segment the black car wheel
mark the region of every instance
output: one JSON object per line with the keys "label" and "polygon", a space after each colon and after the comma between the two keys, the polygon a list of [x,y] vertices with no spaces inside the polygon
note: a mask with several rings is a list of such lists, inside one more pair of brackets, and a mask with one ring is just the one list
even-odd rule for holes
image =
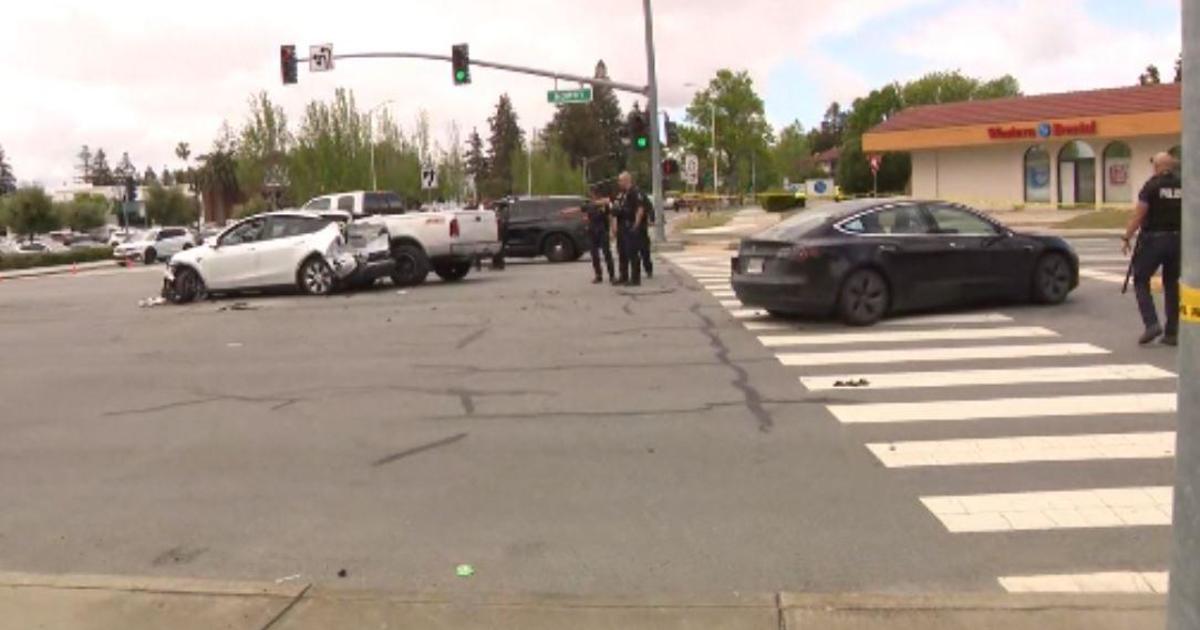
{"label": "black car wheel", "polygon": [[850,274],[844,282],[838,298],[837,308],[842,320],[849,325],[858,326],[869,326],[879,321],[886,313],[889,303],[889,289],[884,277],[872,269],[861,269]]}
{"label": "black car wheel", "polygon": [[466,277],[470,271],[472,265],[468,262],[456,262],[452,263],[444,263],[434,265],[434,271],[441,279],[447,282],[454,282],[459,281]]}
{"label": "black car wheel", "polygon": [[325,261],[316,256],[307,260],[301,267],[299,274],[298,283],[301,290],[310,295],[320,296],[327,295],[333,292],[336,282],[333,271]]}
{"label": "black car wheel", "polygon": [[1033,298],[1035,302],[1046,304],[1059,304],[1065,300],[1071,289],[1071,266],[1066,256],[1059,253],[1048,253],[1040,258],[1035,268],[1033,282]]}
{"label": "black car wheel", "polygon": [[144,253],[143,257],[143,261],[145,265],[150,265],[155,263],[157,259],[157,251],[153,248],[148,248]]}
{"label": "black car wheel", "polygon": [[543,247],[543,252],[547,259],[552,262],[559,263],[571,261],[578,258],[575,247],[569,238],[564,235],[558,234],[554,234],[546,238]]}
{"label": "black car wheel", "polygon": [[397,286],[403,287],[416,286],[426,281],[430,268],[430,263],[424,252],[419,247],[409,244],[400,244],[392,248],[392,255],[396,266],[391,275],[393,283]]}
{"label": "black car wheel", "polygon": [[188,267],[181,267],[176,272],[172,283],[168,286],[164,296],[167,300],[175,304],[182,304],[205,299],[207,291],[204,282],[196,271]]}

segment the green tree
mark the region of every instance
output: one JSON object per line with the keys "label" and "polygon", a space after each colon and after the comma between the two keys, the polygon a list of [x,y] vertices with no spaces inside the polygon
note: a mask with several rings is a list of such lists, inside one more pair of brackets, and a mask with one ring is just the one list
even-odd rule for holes
{"label": "green tree", "polygon": [[[893,83],[872,91],[867,96],[856,99],[845,118],[840,158],[838,164],[837,181],[846,193],[864,193],[872,191],[874,182],[867,159],[862,149],[862,135],[894,114],[907,107],[1018,96],[1020,92],[1019,84],[1012,76],[1006,75],[987,81],[966,76],[958,71],[931,72],[905,84]],[[911,174],[911,159],[909,153],[889,153],[882,157],[878,180],[878,190],[882,192],[901,192],[906,188]]]}
{"label": "green tree", "polygon": [[[602,86],[593,86],[593,101],[588,105],[600,129],[602,157],[592,156],[595,160],[589,164],[587,171],[591,182],[610,181],[626,166],[626,154],[622,137],[625,119],[618,99],[612,87]],[[594,78],[609,79],[606,64],[601,60],[597,64]]]}
{"label": "green tree", "polygon": [[486,156],[484,155],[482,140],[476,129],[473,129],[467,141],[467,149],[465,159],[466,171],[469,176],[473,178],[476,182],[481,183],[487,178],[488,173]]}
{"label": "green tree", "polygon": [[117,179],[118,183],[122,183],[129,177],[137,177],[137,170],[131,160],[128,152],[123,152],[121,159],[114,170],[114,174]]}
{"label": "green tree", "polygon": [[167,186],[175,186],[175,178],[171,171],[165,166],[164,166],[161,172],[162,174],[160,178],[162,185]]}
{"label": "green tree", "polygon": [[424,197],[420,181],[421,156],[416,144],[409,140],[385,108],[380,114],[378,120],[378,139],[376,143],[376,165],[378,182],[381,189],[393,191],[402,196],[410,206],[418,204]]}
{"label": "green tree", "polygon": [[76,231],[89,231],[105,225],[111,208],[109,200],[102,195],[82,193],[75,195],[73,200],[63,203],[55,203],[54,207],[61,224]]}
{"label": "green tree", "polygon": [[[370,187],[370,129],[366,115],[358,110],[352,92],[338,88],[331,103],[315,101],[308,104],[295,140],[294,150],[290,152],[288,168],[294,194],[299,200],[335,191],[363,189]],[[380,157],[377,152],[377,170],[380,165]]]}
{"label": "green tree", "polygon": [[6,198],[5,203],[7,210],[7,223],[18,235],[25,236],[31,240],[34,235],[55,230],[61,227],[60,218],[54,210],[52,202],[41,187],[31,186],[18,189]]}
{"label": "green tree", "polygon": [[514,157],[524,152],[524,133],[520,126],[517,115],[513,109],[511,101],[507,94],[503,94],[499,99],[493,116],[489,118],[490,131],[488,157],[490,176],[484,188],[490,197],[498,197],[510,194],[516,189],[513,184],[514,170],[512,161]]}
{"label": "green tree", "polygon": [[778,139],[771,149],[771,156],[775,170],[779,178],[787,178],[790,182],[797,183],[818,175],[819,171],[812,158],[814,152],[808,134],[799,121],[795,121],[780,131]]}
{"label": "green tree", "polygon": [[141,183],[144,185],[148,186],[154,183],[158,182],[158,178],[157,174],[152,167],[148,166],[142,176]]}
{"label": "green tree", "polygon": [[[724,160],[723,169],[728,180],[728,189],[732,191],[746,190],[749,184],[747,175],[751,162],[765,155],[771,140],[771,129],[765,118],[763,101],[754,90],[752,79],[746,71],[735,72],[722,68],[710,82],[707,88],[696,93],[691,104],[687,109],[688,121],[693,128],[704,128],[709,124],[712,111],[709,106],[715,107],[717,144]],[[695,133],[688,138],[698,139]],[[698,146],[693,149],[708,148]]]}
{"label": "green tree", "polygon": [[249,98],[249,113],[240,133],[235,152],[237,179],[247,198],[261,197],[266,177],[269,167],[282,165],[291,146],[292,140],[287,124],[287,118],[282,108],[271,101],[265,90]]}
{"label": "green tree", "polygon": [[83,145],[80,152],[76,156],[78,160],[76,167],[78,174],[79,181],[86,183],[93,183],[92,173],[93,157],[88,145]]}
{"label": "green tree", "polygon": [[13,192],[17,189],[15,175],[2,146],[0,146],[0,197]]}
{"label": "green tree", "polygon": [[1146,67],[1144,72],[1139,77],[1139,84],[1143,86],[1161,84],[1161,79],[1160,72],[1156,65],[1151,64]]}
{"label": "green tree", "polygon": [[90,176],[92,184],[98,186],[111,186],[117,184],[115,176],[111,167],[108,163],[105,151],[102,148],[98,148],[93,156]]}
{"label": "green tree", "polygon": [[166,188],[155,183],[148,188],[145,200],[145,206],[147,218],[152,224],[163,225],[185,225],[193,222],[198,215],[199,209],[195,199],[174,188]]}
{"label": "green tree", "polygon": [[820,153],[832,148],[840,146],[842,142],[843,130],[845,126],[848,113],[844,111],[839,103],[833,102],[827,108],[819,126],[809,132],[808,137],[811,148],[814,153]]}

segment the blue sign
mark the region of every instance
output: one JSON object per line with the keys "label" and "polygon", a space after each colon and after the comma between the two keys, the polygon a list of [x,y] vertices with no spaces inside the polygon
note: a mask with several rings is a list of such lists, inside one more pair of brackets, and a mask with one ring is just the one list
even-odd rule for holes
{"label": "blue sign", "polygon": [[823,181],[817,181],[814,185],[814,191],[819,194],[823,194],[827,192],[827,187],[826,182],[822,180]]}
{"label": "blue sign", "polygon": [[1039,136],[1043,138],[1047,138],[1051,136],[1053,129],[1050,123],[1041,123],[1038,127],[1037,131]]}

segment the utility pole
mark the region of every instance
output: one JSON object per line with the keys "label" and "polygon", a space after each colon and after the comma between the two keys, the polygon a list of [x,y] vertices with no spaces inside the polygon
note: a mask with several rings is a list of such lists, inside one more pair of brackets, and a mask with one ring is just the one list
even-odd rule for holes
{"label": "utility pole", "polygon": [[374,115],[376,111],[385,106],[394,103],[394,100],[387,100],[377,105],[368,112],[368,121],[370,129],[370,170],[372,191],[378,191],[378,187],[376,174],[375,153],[375,124]]}
{"label": "utility pole", "polygon": [[527,161],[527,196],[532,197],[532,193],[533,171],[532,167],[534,148],[534,144],[536,140],[537,128],[533,126],[531,133]]}
{"label": "utility pole", "polygon": [[655,239],[660,242],[666,242],[665,215],[663,205],[662,148],[661,146],[658,95],[651,0],[643,0],[647,64],[647,85],[648,104],[647,111],[651,113],[650,122],[652,196],[656,215],[655,232]]}
{"label": "utility pole", "polygon": [[1200,627],[1200,385],[1196,382],[1200,369],[1200,0],[1182,0],[1183,54],[1183,161],[1181,172],[1184,187],[1181,243],[1184,268],[1180,286],[1182,343],[1179,350],[1179,390],[1173,519],[1173,541],[1168,602],[1168,630],[1195,630]]}

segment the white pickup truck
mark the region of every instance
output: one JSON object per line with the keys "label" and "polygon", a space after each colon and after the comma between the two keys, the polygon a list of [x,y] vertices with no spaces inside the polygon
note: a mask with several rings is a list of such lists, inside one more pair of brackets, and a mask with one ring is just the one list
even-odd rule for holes
{"label": "white pickup truck", "polygon": [[355,224],[378,225],[387,231],[395,264],[392,279],[397,286],[413,286],[423,283],[431,270],[445,281],[462,280],[479,260],[493,256],[501,250],[495,213],[485,210],[407,211],[401,198],[394,192],[355,191],[316,197],[307,202],[303,208],[312,211],[340,210],[352,214]]}

